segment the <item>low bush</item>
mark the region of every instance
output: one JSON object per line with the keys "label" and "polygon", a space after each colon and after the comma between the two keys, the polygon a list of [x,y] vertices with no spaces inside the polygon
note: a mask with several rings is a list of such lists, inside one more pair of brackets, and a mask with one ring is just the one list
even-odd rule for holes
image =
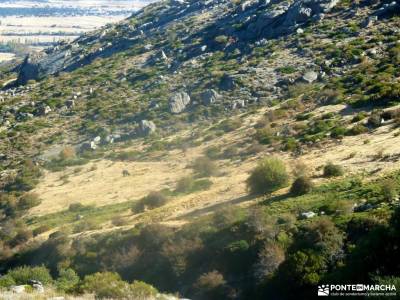
{"label": "low bush", "polygon": [[137,202],[136,202],[132,208],[133,213],[139,213],[145,211],[146,207],[148,209],[152,209],[163,206],[167,203],[168,199],[164,194],[158,191],[153,191],[148,194],[148,195]]}
{"label": "low bush", "polygon": [[274,138],[274,134],[273,130],[268,127],[264,127],[264,128],[259,129],[256,131],[255,138],[260,144],[264,144],[265,145],[270,144],[273,142]]}
{"label": "low bush", "polygon": [[280,160],[276,158],[272,157],[263,159],[258,165],[252,172],[250,176],[247,180],[247,185],[249,189],[252,194],[257,194],[270,193],[287,186],[289,177],[287,173],[285,164]]}
{"label": "low bush", "polygon": [[352,136],[362,134],[368,132],[368,128],[361,124],[358,124],[356,125],[349,130],[348,130],[347,134],[350,135],[354,135]]}
{"label": "low bush", "polygon": [[29,193],[25,194],[19,199],[18,204],[18,209],[21,210],[28,210],[34,207],[39,205],[41,202],[37,194],[32,193]]}
{"label": "low bush", "polygon": [[76,224],[73,230],[74,233],[78,233],[86,231],[94,230],[99,228],[98,224],[93,220],[83,220]]}
{"label": "low bush", "polygon": [[49,284],[53,282],[53,280],[48,269],[43,266],[32,267],[26,266],[21,266],[23,267],[18,267],[9,271],[6,276],[10,276],[15,282],[17,284],[21,285],[28,284],[30,280],[35,280],[40,281],[43,285]]}
{"label": "low bush", "polygon": [[73,269],[61,269],[59,272],[59,276],[56,281],[55,284],[58,290],[66,292],[71,292],[76,288],[80,281],[79,277]]}
{"label": "low bush", "polygon": [[218,170],[217,166],[212,160],[207,157],[203,156],[196,159],[193,163],[192,167],[196,174],[201,177],[205,177],[217,175],[217,170]]}
{"label": "low bush", "polygon": [[82,292],[90,293],[94,293],[97,298],[104,299],[119,299],[126,298],[129,291],[129,287],[128,283],[124,282],[121,278],[117,273],[109,272],[102,273],[97,273],[90,275],[85,276],[81,284],[80,288]]}
{"label": "low bush", "polygon": [[331,202],[321,207],[321,211],[323,211],[328,215],[345,215],[350,214],[353,210],[353,204],[351,201],[345,200],[337,200],[330,197],[327,199]]}
{"label": "low bush", "polygon": [[50,230],[52,228],[48,225],[42,225],[36,228],[32,231],[33,235],[33,236],[37,236],[41,234]]}
{"label": "low bush", "polygon": [[338,165],[336,165],[332,163],[328,163],[328,164],[324,166],[323,172],[323,176],[326,177],[335,177],[342,176],[344,173],[344,171],[342,167]]}
{"label": "low bush", "polygon": [[294,182],[293,182],[290,190],[291,194],[298,196],[303,195],[308,193],[312,190],[313,186],[313,184],[309,177],[303,176],[300,177],[296,178]]}

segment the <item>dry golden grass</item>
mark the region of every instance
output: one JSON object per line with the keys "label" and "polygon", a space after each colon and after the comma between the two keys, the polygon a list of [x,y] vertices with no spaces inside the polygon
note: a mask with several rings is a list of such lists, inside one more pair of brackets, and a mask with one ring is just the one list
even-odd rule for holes
{"label": "dry golden grass", "polygon": [[[243,161],[219,160],[218,165],[221,176],[211,178],[213,184],[209,190],[196,192],[174,198],[164,206],[145,213],[138,216],[128,212],[123,216],[129,220],[127,228],[138,222],[160,222],[174,226],[178,226],[191,220],[195,217],[210,213],[216,209],[226,205],[248,205],[258,200],[247,196],[245,181],[250,170],[256,165],[259,158],[269,155],[278,156],[286,162],[289,168],[295,165],[298,160],[306,163],[312,175],[321,175],[319,168],[328,162],[332,162],[343,166],[348,174],[357,174],[365,172],[377,175],[391,170],[398,169],[399,163],[393,160],[400,152],[400,136],[394,136],[393,128],[389,125],[380,128],[372,134],[365,134],[352,137],[345,137],[341,143],[329,142],[321,144],[319,148],[310,148],[300,157],[295,157],[287,153],[276,151],[271,154],[272,149],[264,151]],[[66,209],[70,204],[78,202],[85,204],[92,204],[98,206],[123,202],[129,200],[140,199],[151,191],[167,188],[173,190],[178,180],[184,176],[188,176],[192,170],[186,166],[197,157],[203,155],[205,149],[210,146],[222,146],[235,145],[243,141],[249,134],[257,120],[266,112],[264,108],[258,113],[243,118],[243,126],[237,130],[196,147],[190,148],[186,151],[174,150],[162,154],[160,160],[147,162],[112,162],[108,160],[101,160],[88,164],[77,174],[73,173],[74,167],[62,172],[47,172],[38,187],[34,190],[43,200],[42,204],[32,210],[31,215],[41,215]],[[384,150],[384,159],[376,160],[376,155],[380,148]],[[127,177],[123,177],[121,172],[126,169],[131,175]],[[139,150],[143,146],[139,145],[124,150]],[[68,174],[68,179],[65,183],[60,178],[63,174]],[[177,134],[183,136],[190,134],[190,129]],[[102,230],[115,227],[111,223],[104,226]],[[342,109],[343,107],[328,107],[329,111]],[[325,114],[327,110],[320,109],[316,113]],[[97,167],[92,170],[93,164]]]}

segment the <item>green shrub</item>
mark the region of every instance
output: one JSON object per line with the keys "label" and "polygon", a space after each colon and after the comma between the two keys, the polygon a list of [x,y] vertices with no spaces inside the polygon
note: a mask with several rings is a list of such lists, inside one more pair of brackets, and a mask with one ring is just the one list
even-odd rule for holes
{"label": "green shrub", "polygon": [[121,279],[117,273],[109,272],[102,273],[97,273],[90,275],[85,276],[81,284],[80,288],[82,292],[91,293],[95,293],[96,297],[101,299],[112,298],[126,298],[129,294],[129,285]]}
{"label": "green shrub", "polygon": [[333,198],[335,197],[328,197],[328,199],[326,199],[330,202],[319,208],[323,211],[328,215],[345,215],[350,214],[353,210],[353,202],[346,200],[338,200]]}
{"label": "green shrub", "polygon": [[289,138],[288,138],[284,141],[282,149],[285,151],[292,151],[292,152],[297,150],[300,149],[300,144],[295,138],[291,137]]}
{"label": "green shrub", "polygon": [[367,113],[365,112],[359,112],[358,114],[353,117],[352,121],[353,123],[358,122],[366,118],[367,117]]}
{"label": "green shrub", "polygon": [[16,284],[15,280],[9,275],[3,275],[5,276],[0,276],[0,288],[2,287],[7,288],[11,286]]}
{"label": "green shrub", "polygon": [[336,165],[332,163],[328,163],[328,164],[324,166],[323,172],[323,176],[326,177],[335,177],[342,176],[344,173],[344,171],[342,167],[338,165]]}
{"label": "green shrub", "polygon": [[63,269],[59,271],[59,276],[55,284],[58,290],[67,292],[71,292],[78,284],[80,280],[79,277],[73,269]]}
{"label": "green shrub", "polygon": [[358,124],[356,125],[350,129],[347,133],[349,135],[357,135],[362,134],[368,132],[368,128],[361,124]]}
{"label": "green shrub", "polygon": [[347,131],[345,127],[339,126],[340,127],[336,127],[332,129],[330,136],[333,138],[341,138],[345,135]]}
{"label": "green shrub", "polygon": [[158,292],[157,289],[152,286],[141,281],[135,281],[129,286],[130,291],[129,295],[130,299],[139,299],[137,300],[144,299],[154,299]]}
{"label": "green shrub", "polygon": [[15,282],[15,283],[20,285],[27,284],[31,280],[35,280],[39,281],[44,284],[44,285],[49,284],[53,281],[48,269],[43,266],[37,267],[22,266],[8,271],[7,275],[11,277]]}
{"label": "green shrub", "polygon": [[296,72],[297,71],[295,67],[291,66],[286,66],[284,67],[278,68],[278,72],[285,74],[291,74]]}
{"label": "green shrub", "polygon": [[255,138],[260,144],[262,144],[266,145],[272,143],[274,139],[274,132],[268,127],[264,127],[266,128],[259,129],[256,131]]}
{"label": "green shrub", "polygon": [[285,164],[280,160],[276,158],[272,157],[263,159],[259,164],[252,172],[250,176],[247,180],[247,185],[251,193],[255,194],[270,193],[287,186],[289,177],[287,173]]}
{"label": "green shrub", "polygon": [[313,184],[309,177],[303,176],[300,177],[296,178],[297,179],[293,182],[290,190],[291,194],[298,196],[303,195],[308,193],[312,190],[313,186]]}

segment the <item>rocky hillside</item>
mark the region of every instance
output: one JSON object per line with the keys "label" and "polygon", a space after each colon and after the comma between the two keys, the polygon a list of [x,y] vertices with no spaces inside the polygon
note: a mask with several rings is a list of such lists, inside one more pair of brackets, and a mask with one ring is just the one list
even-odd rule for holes
{"label": "rocky hillside", "polygon": [[[158,290],[196,299],[293,299],[315,295],[317,284],[338,282],[399,283],[398,228],[400,133],[400,70],[400,5],[397,1],[295,0],[228,0],[169,0],[151,4],[122,22],[85,35],[70,43],[62,43],[41,53],[29,55],[20,66],[3,67],[0,80],[5,85],[0,94],[0,186],[0,273],[0,287],[27,284],[28,277],[65,293],[92,293],[105,298],[139,297],[141,291],[149,298]],[[138,285],[136,279],[154,285]],[[391,257],[390,263],[377,257]]]}

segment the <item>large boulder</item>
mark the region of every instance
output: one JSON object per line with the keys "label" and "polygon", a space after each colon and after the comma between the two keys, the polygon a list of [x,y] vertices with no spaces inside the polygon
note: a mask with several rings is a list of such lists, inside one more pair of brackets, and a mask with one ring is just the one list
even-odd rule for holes
{"label": "large boulder", "polygon": [[154,133],[156,130],[156,126],[153,121],[143,120],[141,121],[140,121],[138,130],[140,135],[147,136]]}
{"label": "large boulder", "polygon": [[11,286],[10,288],[11,292],[15,293],[16,294],[20,294],[25,292],[25,286],[23,285],[20,285],[16,286]]}
{"label": "large boulder", "polygon": [[20,70],[19,75],[17,80],[17,84],[25,84],[30,80],[35,80],[39,78],[40,71],[40,67],[39,62],[43,55],[35,54],[31,54],[26,57],[24,61],[20,67]]}
{"label": "large boulder", "polygon": [[209,105],[215,103],[221,97],[214,89],[211,89],[207,90],[201,94],[201,99],[203,104],[205,105]]}
{"label": "large boulder", "polygon": [[190,104],[191,100],[190,96],[185,92],[177,92],[170,98],[169,103],[170,112],[176,114],[178,114],[184,111],[189,104]]}

